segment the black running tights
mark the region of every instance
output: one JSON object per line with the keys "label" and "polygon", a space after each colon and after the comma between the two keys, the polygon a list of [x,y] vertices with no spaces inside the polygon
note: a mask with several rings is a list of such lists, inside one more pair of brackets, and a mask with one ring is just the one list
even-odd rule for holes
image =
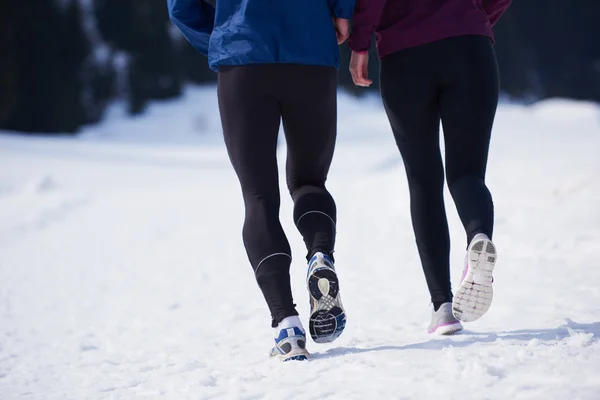
{"label": "black running tights", "polygon": [[436,304],[452,300],[449,266],[450,239],[443,195],[444,171],[439,140],[439,125],[441,119],[445,142],[445,173],[448,186],[467,236],[467,243],[478,233],[485,233],[491,238],[493,229],[494,209],[491,195],[485,183],[489,144],[498,101],[499,82],[497,64],[491,40],[482,36],[459,36],[400,51],[382,58],[380,74],[381,92],[387,114],[404,163],[409,186],[411,215],[419,254],[432,301]]}
{"label": "black running tights", "polygon": [[336,210],[335,202],[325,186],[327,176],[333,156],[336,137],[337,106],[336,99],[337,71],[329,67],[275,64],[222,67],[218,77],[219,104],[225,141],[230,159],[240,182],[245,205],[245,218],[242,235],[249,260],[271,313],[273,327],[288,316],[297,315],[291,292],[289,271],[291,260],[291,249],[279,220],[280,198],[276,152],[280,125],[282,120],[287,146],[286,176],[288,188],[294,203],[293,219],[307,246],[307,259],[317,252],[334,253]]}

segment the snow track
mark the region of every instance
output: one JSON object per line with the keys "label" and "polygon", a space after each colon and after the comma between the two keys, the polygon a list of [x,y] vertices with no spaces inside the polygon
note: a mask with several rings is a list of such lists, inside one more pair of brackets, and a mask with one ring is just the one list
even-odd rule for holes
{"label": "snow track", "polygon": [[[307,342],[314,361],[282,364],[268,360],[267,354],[272,344],[270,320],[241,243],[243,205],[238,184],[219,136],[214,89],[191,89],[181,102],[153,105],[147,116],[128,121],[118,115],[77,139],[53,139],[0,134],[0,400],[117,399],[562,399],[596,400],[600,394],[600,134],[598,109],[588,104],[554,101],[531,107],[501,105],[492,142],[488,180],[495,201],[498,262],[494,271],[494,301],[488,313],[456,336],[432,339],[425,334],[430,314],[428,294],[419,263],[410,222],[407,186],[403,168],[382,110],[374,100],[359,102],[340,95],[340,136],[328,185],[339,206],[336,266],[348,319],[346,330],[337,342],[323,346]],[[291,202],[283,190],[281,220],[291,242],[294,258],[292,269],[294,297],[306,327],[309,307],[304,278],[306,273],[302,240],[292,224]],[[449,195],[447,199],[452,242],[452,279],[456,288],[463,267],[466,240]],[[208,131],[201,136],[194,130],[199,119]],[[280,163],[283,168],[285,149],[280,148]]]}

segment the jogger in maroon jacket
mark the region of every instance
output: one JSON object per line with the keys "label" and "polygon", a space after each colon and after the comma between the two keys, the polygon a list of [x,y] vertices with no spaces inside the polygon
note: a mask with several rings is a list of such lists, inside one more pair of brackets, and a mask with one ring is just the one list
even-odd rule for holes
{"label": "jogger in maroon jacket", "polygon": [[[353,51],[350,68],[355,84],[361,86],[372,85],[367,75],[368,57],[371,35],[376,34],[378,55],[381,60],[380,78],[382,99],[398,146],[404,162],[409,185],[412,222],[422,265],[434,307],[429,333],[451,333],[463,328],[460,321],[478,320],[489,308],[492,300],[492,274],[496,259],[496,250],[492,241],[494,209],[491,195],[485,182],[489,145],[498,99],[499,83],[497,65],[493,46],[494,36],[492,28],[510,4],[512,0],[449,0],[445,1],[423,0],[358,0],[355,10],[354,25],[349,44]],[[467,254],[461,283],[454,297],[451,288],[449,265],[450,242],[443,195],[444,173],[452,196],[467,235]],[[445,148],[445,172],[439,145],[439,131],[440,119],[444,128]]]}

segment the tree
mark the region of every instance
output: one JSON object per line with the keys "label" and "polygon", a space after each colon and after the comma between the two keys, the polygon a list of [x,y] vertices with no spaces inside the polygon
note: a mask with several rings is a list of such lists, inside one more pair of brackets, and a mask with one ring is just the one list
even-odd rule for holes
{"label": "tree", "polygon": [[217,76],[217,74],[209,68],[207,58],[194,49],[179,33],[176,34],[180,37],[177,44],[178,57],[182,75],[189,81],[198,84],[206,84],[215,83]]}
{"label": "tree", "polygon": [[501,90],[513,98],[519,99],[528,98],[534,99],[542,97],[543,91],[538,72],[537,57],[532,38],[524,31],[521,22],[524,16],[513,8],[509,8],[494,28],[495,34],[495,49],[497,56],[500,73]]}
{"label": "tree", "polygon": [[9,6],[9,2],[2,2],[0,5],[0,52],[3,56],[2,62],[0,62],[0,127],[7,127],[9,120],[16,111],[18,105],[19,93],[19,65],[17,55],[18,21],[15,7]]}
{"label": "tree", "polygon": [[[63,10],[53,2],[40,0],[31,1],[13,3],[12,10],[15,20],[14,24],[9,24],[7,46],[9,50],[9,69],[12,106],[3,120],[2,128],[28,132],[63,132],[74,133],[85,120],[85,114],[81,103],[82,83],[79,73],[89,52],[89,45],[81,28],[81,15],[78,2],[71,1]],[[16,64],[17,72],[13,71]]]}
{"label": "tree", "polygon": [[125,0],[99,0],[94,4],[99,28],[104,39],[116,50],[129,54],[129,61],[126,72],[128,83],[128,96],[130,112],[134,114],[141,113],[150,99],[165,99],[180,96],[183,77],[183,68],[178,64],[179,56],[170,29],[171,25],[168,16],[167,8],[164,0],[147,0],[143,1]]}

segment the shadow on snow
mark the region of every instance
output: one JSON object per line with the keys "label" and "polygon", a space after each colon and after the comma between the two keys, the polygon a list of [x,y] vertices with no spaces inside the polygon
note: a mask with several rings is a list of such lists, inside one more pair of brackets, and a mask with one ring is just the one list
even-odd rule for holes
{"label": "shadow on snow", "polygon": [[412,350],[416,349],[427,350],[439,350],[448,347],[466,347],[476,343],[490,343],[499,340],[512,340],[529,341],[535,339],[545,342],[554,342],[559,341],[578,333],[591,334],[593,343],[600,338],[600,322],[585,324],[576,323],[570,319],[566,319],[564,324],[557,328],[545,329],[527,329],[494,333],[484,332],[475,332],[464,330],[451,336],[460,340],[455,340],[448,337],[434,338],[428,341],[400,346],[379,346],[371,348],[341,347],[331,349],[324,353],[312,353],[313,358],[329,358],[348,355],[380,351]]}

